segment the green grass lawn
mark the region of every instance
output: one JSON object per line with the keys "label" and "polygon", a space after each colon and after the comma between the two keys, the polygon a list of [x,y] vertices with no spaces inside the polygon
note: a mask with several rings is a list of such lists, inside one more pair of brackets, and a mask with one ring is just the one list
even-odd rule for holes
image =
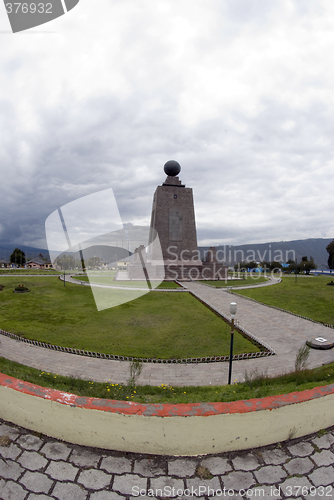
{"label": "green grass lawn", "polygon": [[[252,399],[310,389],[314,387],[327,385],[334,382],[334,363],[311,370],[305,370],[272,378],[267,377],[261,378],[255,376],[249,378],[247,382],[221,386],[206,386],[176,387],[164,385],[158,386],[132,386],[125,384],[116,384],[111,380],[105,383],[92,382],[42,371],[27,367],[0,357],[0,372],[45,387],[49,387],[83,396],[89,396],[108,399],[123,400],[130,400],[142,403],[175,403],[223,402]],[[245,361],[245,369],[247,366],[247,361]]]}
{"label": "green grass lawn", "polygon": [[[101,274],[96,274],[96,276],[93,275],[93,283],[101,285],[108,285],[116,287],[120,287],[120,286],[124,287],[143,288],[147,288],[147,281],[139,280],[121,280],[113,281],[114,274],[110,276],[109,274],[108,276]],[[174,281],[164,281],[155,288],[161,288],[165,289],[170,288],[182,288]],[[88,276],[82,275],[77,276],[72,276],[79,281],[85,281],[89,282]],[[154,281],[152,281],[152,285],[155,289]]]}
{"label": "green grass lawn", "polygon": [[[0,284],[5,286],[0,292],[0,328],[50,343],[116,354],[165,357],[191,357],[227,354],[230,327],[187,293],[150,293],[138,299],[114,308],[98,312],[89,288],[68,284],[64,287],[58,278],[8,277],[1,276]],[[231,401],[288,393],[334,383],[334,364],[272,378],[252,376],[247,382],[226,386],[191,387],[149,386],[132,387],[109,381],[103,384],[43,372],[0,358],[0,372],[47,387],[52,387],[79,395],[122,400],[129,400],[147,403],[177,403]],[[257,289],[241,290],[237,292],[267,304],[276,306],[316,320],[334,324],[334,287],[326,286],[331,277],[298,276],[296,284],[294,276],[286,276],[280,284]],[[26,294],[14,294],[13,289],[20,284],[26,285],[31,291]],[[234,353],[239,352],[238,342],[244,338],[235,333]],[[250,344],[243,349],[249,351],[257,349]],[[91,347],[98,342],[104,349]],[[122,349],[116,353],[116,347]],[[161,352],[168,354],[161,356]]]}
{"label": "green grass lawn", "polygon": [[40,269],[41,270],[35,269],[27,269],[23,268],[21,269],[5,268],[1,268],[0,271],[0,277],[2,274],[21,275],[58,275],[63,273],[53,269],[48,270]]}
{"label": "green grass lawn", "polygon": [[161,289],[174,289],[181,288],[183,287],[174,281],[164,281],[156,288]]}
{"label": "green grass lawn", "polygon": [[[95,284],[108,285],[117,288],[117,287],[134,288],[148,288],[147,281],[145,280],[114,280],[114,274],[111,275],[103,274],[90,275],[91,281]],[[156,287],[154,281],[151,281],[152,288],[167,289],[174,288],[180,288],[180,285],[173,281],[164,281]],[[72,276],[79,281],[88,282],[90,281],[88,277],[84,275],[80,276]]]}
{"label": "green grass lawn", "polygon": [[[0,328],[28,338],[54,344],[92,351],[129,356],[162,358],[166,359],[192,357],[229,355],[230,326],[188,293],[167,293],[151,292],[137,299],[109,309],[98,312],[90,288],[67,283],[65,287],[58,278],[23,278],[1,277],[0,282],[4,287],[0,294]],[[237,332],[234,339],[234,353],[255,352],[260,349]],[[24,284],[30,289],[30,293],[18,294],[12,292],[18,284]]]}
{"label": "green grass lawn", "polygon": [[75,279],[79,281],[89,282],[88,276],[86,275],[79,275],[81,274],[77,275],[71,276]]}
{"label": "green grass lawn", "polygon": [[272,305],[317,321],[330,324],[334,324],[334,287],[325,285],[332,280],[330,277],[322,276],[314,276],[298,275],[296,283],[295,276],[283,276],[282,282],[276,285],[255,289],[241,290],[236,293],[245,296],[250,297],[262,303]]}
{"label": "green grass lawn", "polygon": [[269,280],[263,276],[259,274],[254,274],[254,276],[248,276],[241,280],[237,279],[233,280],[234,279],[224,280],[220,280],[208,281],[210,280],[205,281],[205,280],[199,282],[218,288],[223,287],[223,288],[230,287],[254,285],[267,281]]}

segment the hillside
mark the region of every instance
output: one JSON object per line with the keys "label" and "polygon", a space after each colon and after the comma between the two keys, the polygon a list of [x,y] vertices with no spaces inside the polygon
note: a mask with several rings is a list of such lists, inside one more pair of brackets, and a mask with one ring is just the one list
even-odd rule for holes
{"label": "hillside", "polygon": [[[234,264],[245,260],[266,261],[271,261],[276,260],[282,262],[286,262],[290,259],[295,260],[296,258],[300,262],[303,256],[311,257],[312,256],[317,267],[327,267],[328,254],[325,247],[332,241],[332,238],[327,239],[317,238],[312,239],[275,242],[256,244],[241,245],[235,246],[217,246],[218,258],[224,259],[227,264]],[[199,247],[201,254],[202,258],[209,247]]]}

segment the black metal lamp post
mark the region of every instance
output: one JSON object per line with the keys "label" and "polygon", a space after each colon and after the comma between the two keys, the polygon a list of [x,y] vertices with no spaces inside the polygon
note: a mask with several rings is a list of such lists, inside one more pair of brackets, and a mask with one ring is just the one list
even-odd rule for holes
{"label": "black metal lamp post", "polygon": [[233,303],[230,303],[231,325],[230,349],[229,368],[229,372],[228,383],[230,386],[231,382],[232,368],[233,348],[234,327],[234,318],[237,311],[237,305],[235,302],[231,302]]}

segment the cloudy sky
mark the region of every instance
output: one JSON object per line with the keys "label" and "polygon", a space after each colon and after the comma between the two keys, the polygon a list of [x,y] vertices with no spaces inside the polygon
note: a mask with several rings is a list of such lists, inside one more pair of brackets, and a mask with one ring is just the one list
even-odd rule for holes
{"label": "cloudy sky", "polygon": [[45,247],[45,220],[56,209],[78,198],[112,187],[124,223],[149,224],[154,189],[165,180],[163,165],[169,159],[178,160],[182,167],[180,178],[186,186],[193,188],[199,244],[237,244],[334,236],[334,1],[329,0],[80,0],[79,4],[67,14],[43,26],[19,33],[11,33],[4,6],[0,4],[0,242]]}

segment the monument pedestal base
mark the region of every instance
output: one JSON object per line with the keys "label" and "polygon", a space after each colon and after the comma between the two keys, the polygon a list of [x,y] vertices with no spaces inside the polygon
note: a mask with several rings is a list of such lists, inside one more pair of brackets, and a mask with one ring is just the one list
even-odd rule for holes
{"label": "monument pedestal base", "polygon": [[[167,262],[162,265],[146,262],[146,268],[151,279],[187,281],[192,280],[223,280],[227,279],[227,266],[217,262],[209,263],[195,262],[193,263],[178,261]],[[142,266],[139,264],[129,266],[128,271],[130,280],[141,280],[145,279]]]}

